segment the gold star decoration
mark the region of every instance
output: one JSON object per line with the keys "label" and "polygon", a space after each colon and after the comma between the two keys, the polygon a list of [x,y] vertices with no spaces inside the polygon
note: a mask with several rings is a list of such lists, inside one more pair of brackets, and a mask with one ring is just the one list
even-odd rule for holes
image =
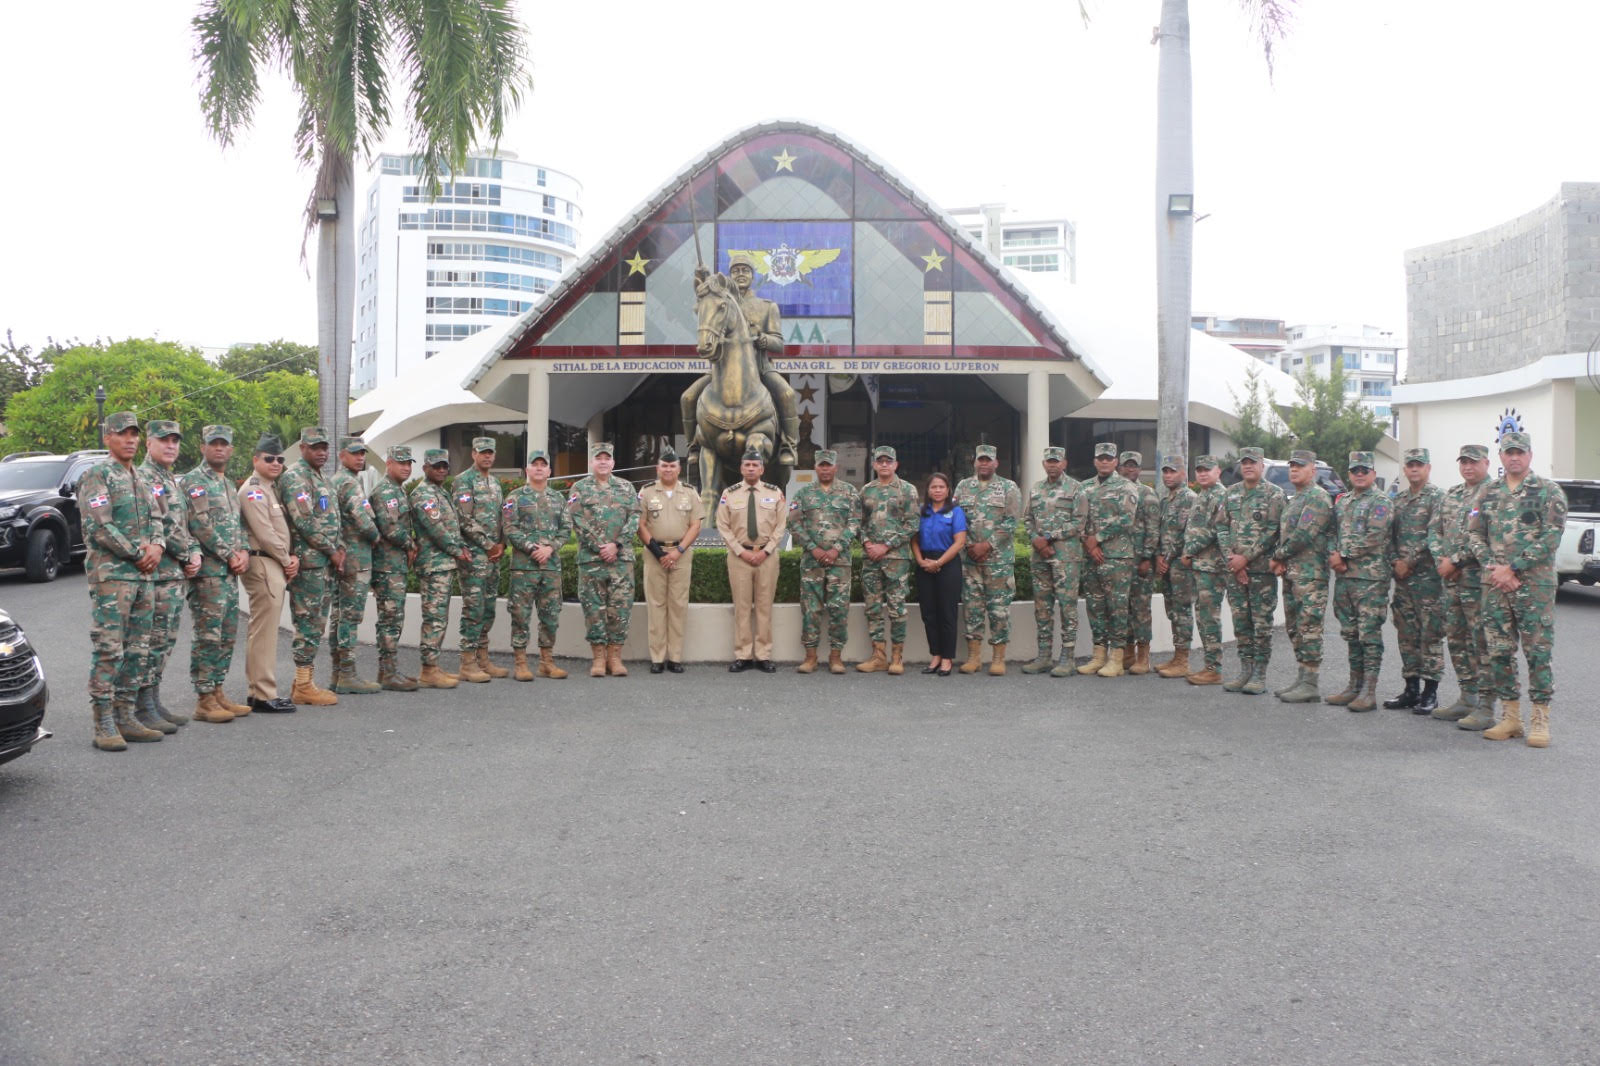
{"label": "gold star decoration", "polygon": [[816,387],[808,385],[800,388],[797,391],[800,403],[809,403],[814,401],[817,391]]}
{"label": "gold star decoration", "polygon": [[622,261],[629,267],[629,276],[636,274],[644,275],[646,265],[653,260],[642,257],[642,253],[637,249],[634,258]]}
{"label": "gold star decoration", "polygon": [[943,271],[943,263],[947,257],[940,254],[936,248],[927,254],[921,257],[925,263],[925,273],[935,270]]}
{"label": "gold star decoration", "polygon": [[793,173],[793,162],[799,157],[791,155],[784,146],[780,155],[772,157],[776,165],[775,172],[787,170]]}

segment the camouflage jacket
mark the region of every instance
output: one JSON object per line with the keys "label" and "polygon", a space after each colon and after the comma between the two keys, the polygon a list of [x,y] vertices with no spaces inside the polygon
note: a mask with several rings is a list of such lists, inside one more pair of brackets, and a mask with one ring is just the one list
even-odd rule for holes
{"label": "camouflage jacket", "polygon": [[1227,490],[1219,483],[1197,492],[1184,533],[1184,554],[1190,556],[1194,570],[1205,572],[1223,572],[1227,570],[1226,561],[1217,541],[1217,517]]}
{"label": "camouflage jacket", "polygon": [[889,550],[885,558],[911,559],[911,541],[920,528],[919,497],[916,487],[897,477],[886,485],[874,480],[862,488],[859,495],[861,511],[860,534],[861,541],[886,544]]}
{"label": "camouflage jacket", "polygon": [[338,506],[331,487],[323,474],[313,468],[302,458],[279,477],[276,487],[290,526],[292,553],[299,557],[302,570],[321,569],[330,565],[330,557],[343,548],[342,529]]}
{"label": "camouflage jacket", "polygon": [[592,475],[581,479],[573,485],[567,500],[568,513],[578,541],[577,561],[581,564],[587,562],[603,562],[599,553],[600,547],[607,543],[615,543],[619,549],[619,562],[632,560],[631,548],[636,538],[638,506],[638,496],[630,482],[613,476],[602,486]]}
{"label": "camouflage jacket", "polygon": [[1058,480],[1042,479],[1033,483],[1025,515],[1025,521],[1030,538],[1043,538],[1052,542],[1053,547],[1066,559],[1081,560],[1083,553],[1082,538],[1088,528],[1090,503],[1087,485],[1064,473]]}
{"label": "camouflage jacket", "polygon": [[975,476],[963,479],[955,488],[952,502],[964,510],[968,525],[968,544],[988,542],[994,546],[985,561],[1005,565],[1013,564],[1015,559],[1015,527],[1023,516],[1023,503],[1019,487],[1015,482],[996,474],[986,483]]}
{"label": "camouflage jacket", "polygon": [[1463,482],[1446,491],[1434,514],[1429,527],[1429,550],[1437,565],[1447,559],[1459,569],[1467,572],[1462,576],[1473,581],[1479,580],[1479,564],[1471,549],[1468,526],[1471,515],[1478,509],[1490,482],[1486,479],[1474,487]]}
{"label": "camouflage jacket", "polygon": [[1163,492],[1159,497],[1159,531],[1157,554],[1172,560],[1183,555],[1185,531],[1191,514],[1199,497],[1186,483],[1180,482],[1176,489]]}
{"label": "camouflage jacket", "polygon": [[418,549],[414,569],[418,574],[445,572],[457,569],[460,555],[466,548],[461,536],[458,517],[446,490],[424,479],[410,495],[410,515]]}
{"label": "camouflage jacket", "polygon": [[1226,492],[1216,517],[1216,540],[1224,556],[1237,554],[1245,556],[1247,572],[1268,572],[1271,558],[1278,544],[1280,521],[1285,499],[1282,489],[1264,479],[1252,489],[1241,482],[1230,487]]}
{"label": "camouflage jacket", "polygon": [[1421,573],[1431,576],[1436,565],[1429,546],[1429,532],[1432,520],[1443,500],[1445,492],[1429,482],[1417,494],[1405,489],[1393,499],[1394,518],[1391,527],[1394,559],[1406,561],[1413,573]]}
{"label": "camouflage jacket", "polygon": [[1556,483],[1531,473],[1513,490],[1502,477],[1489,482],[1475,515],[1469,518],[1468,527],[1472,553],[1483,566],[1501,564],[1513,566],[1523,582],[1555,583],[1554,559],[1565,525],[1567,502],[1564,490]]}
{"label": "camouflage jacket", "polygon": [[1388,498],[1373,486],[1364,492],[1348,492],[1341,495],[1335,503],[1336,525],[1336,548],[1348,567],[1342,578],[1387,581],[1390,577],[1391,526],[1393,517],[1393,509]]}
{"label": "camouflage jacket", "polygon": [[1333,546],[1334,516],[1332,500],[1322,486],[1314,482],[1285,503],[1280,518],[1278,545],[1271,558],[1287,565],[1301,578],[1325,576],[1328,568],[1328,556]]}
{"label": "camouflage jacket", "polygon": [[204,461],[180,477],[180,489],[184,497],[188,529],[191,537],[201,550],[202,556],[199,577],[223,577],[229,575],[228,562],[233,552],[248,550],[248,541],[241,519],[235,487],[225,475],[213,470]]}
{"label": "camouflage jacket", "polygon": [[372,490],[369,496],[372,520],[380,536],[372,546],[372,568],[375,573],[406,573],[409,567],[408,552],[416,543],[409,500],[403,486],[385,476]]}
{"label": "camouflage jacket", "polygon": [[373,548],[380,536],[371,507],[357,475],[341,466],[326,479],[334,492],[339,510],[346,550],[355,559],[357,570],[371,570],[373,565]]}
{"label": "camouflage jacket", "polygon": [[1159,553],[1161,536],[1161,503],[1159,495],[1152,487],[1139,481],[1134,481],[1139,493],[1139,503],[1133,536],[1136,558],[1142,560],[1152,559]]}
{"label": "camouflage jacket", "polygon": [[1107,559],[1138,559],[1143,548],[1143,531],[1138,523],[1142,499],[1137,485],[1113,471],[1105,480],[1094,479],[1088,482],[1090,522],[1086,533],[1096,536],[1100,548]]}
{"label": "camouflage jacket", "polygon": [[142,482],[150,487],[152,512],[163,530],[164,551],[159,565],[153,576],[156,581],[181,580],[185,578],[183,571],[184,564],[201,553],[188,528],[188,513],[183,494],[173,471],[153,462],[147,457],[139,467]]}
{"label": "camouflage jacket", "polygon": [[810,554],[815,549],[827,550],[837,547],[842,549],[836,565],[851,566],[850,548],[859,537],[861,518],[860,492],[850,483],[836,479],[828,491],[815,482],[802,485],[791,502],[788,528],[795,545],[802,549],[801,566],[803,570],[820,569],[824,565]]}
{"label": "camouflage jacket", "polygon": [[[571,525],[567,510],[567,497],[548,485],[542,491],[525,484],[511,493],[502,505],[499,538],[511,547],[510,570],[560,570],[559,549],[571,539]],[[557,549],[542,566],[534,561],[531,554],[537,548],[546,545]]]}
{"label": "camouflage jacket", "polygon": [[497,479],[490,474],[472,468],[457,476],[453,482],[452,495],[460,523],[462,537],[474,552],[486,552],[500,541],[500,513],[504,501],[502,487]]}
{"label": "camouflage jacket", "polygon": [[87,550],[86,569],[90,583],[107,580],[148,581],[152,576],[139,572],[136,564],[146,544],[165,542],[164,533],[151,508],[151,489],[143,473],[109,459],[92,467],[79,481],[77,496],[80,502],[83,535]]}

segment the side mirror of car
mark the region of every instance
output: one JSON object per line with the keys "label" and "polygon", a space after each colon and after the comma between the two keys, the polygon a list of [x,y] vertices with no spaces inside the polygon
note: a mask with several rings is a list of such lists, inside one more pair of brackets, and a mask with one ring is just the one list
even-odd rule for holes
{"label": "side mirror of car", "polygon": [[71,483],[63,483],[60,487],[60,495],[65,498],[71,498],[75,493],[75,485]]}

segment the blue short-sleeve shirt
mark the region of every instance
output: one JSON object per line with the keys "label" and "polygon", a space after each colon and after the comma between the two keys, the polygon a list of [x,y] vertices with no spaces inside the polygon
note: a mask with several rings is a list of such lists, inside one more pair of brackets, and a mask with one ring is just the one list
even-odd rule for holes
{"label": "blue short-sleeve shirt", "polygon": [[924,554],[940,555],[951,547],[957,533],[966,532],[968,528],[965,512],[960,506],[947,506],[944,510],[935,512],[925,506],[922,513],[918,536],[918,542]]}

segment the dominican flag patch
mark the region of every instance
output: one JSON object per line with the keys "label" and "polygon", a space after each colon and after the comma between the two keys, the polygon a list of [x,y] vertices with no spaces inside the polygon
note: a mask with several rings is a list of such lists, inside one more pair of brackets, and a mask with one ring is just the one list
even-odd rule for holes
{"label": "dominican flag patch", "polygon": [[515,509],[516,505],[516,500],[507,500],[503,505],[503,510],[510,511]]}
{"label": "dominican flag patch", "polygon": [[109,502],[108,496],[104,494],[100,494],[88,500],[88,506],[93,509],[107,505]]}
{"label": "dominican flag patch", "polygon": [[459,494],[457,498],[459,502],[465,503],[472,502],[474,496],[469,492]]}
{"label": "dominican flag patch", "polygon": [[259,501],[265,498],[265,493],[258,489],[253,489],[246,492],[246,500]]}
{"label": "dominican flag patch", "polygon": [[190,490],[188,494],[191,498],[197,498],[205,496],[208,490],[201,486],[197,486]]}
{"label": "dominican flag patch", "polygon": [[153,485],[152,490],[153,496],[160,497],[166,495],[165,486],[161,483],[158,482]]}
{"label": "dominican flag patch", "polygon": [[302,491],[296,494],[295,498],[297,502],[309,502],[310,497],[307,492]]}
{"label": "dominican flag patch", "polygon": [[397,508],[399,503],[398,499],[390,498],[385,501],[387,508],[392,510]]}

